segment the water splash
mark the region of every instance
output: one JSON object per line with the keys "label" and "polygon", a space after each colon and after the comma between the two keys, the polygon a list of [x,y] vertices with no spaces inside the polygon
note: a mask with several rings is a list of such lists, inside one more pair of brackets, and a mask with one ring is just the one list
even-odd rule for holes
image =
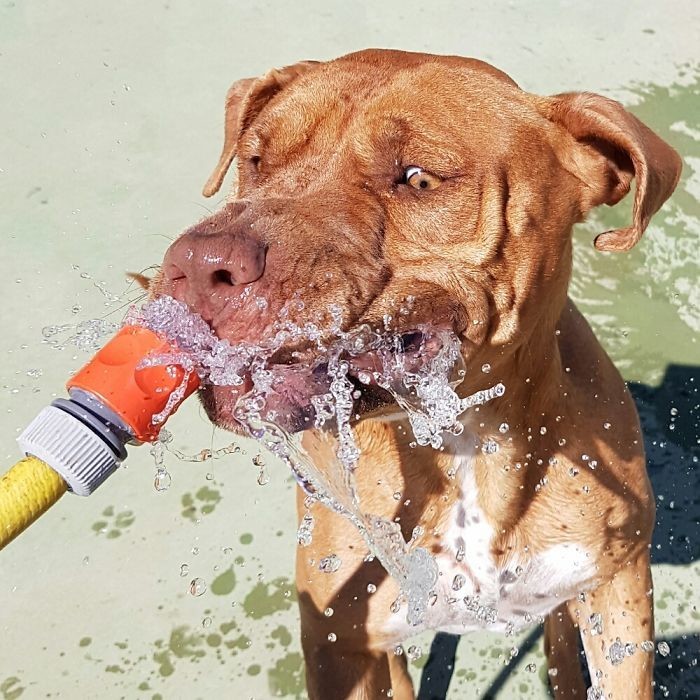
{"label": "water splash", "polygon": [[[126,323],[137,323],[165,336],[180,352],[148,357],[143,365],[180,364],[187,373],[196,372],[204,384],[229,387],[253,387],[239,398],[233,414],[252,436],[288,465],[302,487],[317,502],[349,519],[363,537],[372,556],[376,556],[400,587],[399,607],[405,603],[407,622],[415,627],[423,622],[438,579],[438,567],[433,556],[418,544],[420,528],[407,543],[397,522],[363,511],[354,477],[361,455],[354,435],[355,403],[366,384],[380,388],[406,412],[417,444],[442,449],[445,433],[459,435],[463,429],[460,418],[464,412],[504,394],[502,383],[462,399],[455,390],[464,376],[459,339],[451,332],[426,326],[404,335],[388,330],[379,333],[365,324],[348,332],[341,330],[339,309],[331,309],[331,327],[323,330],[311,322],[298,327],[283,317],[272,337],[258,344],[245,342],[235,345],[216,337],[204,320],[189,311],[185,304],[168,297],[161,297],[128,314]],[[302,340],[312,344],[316,357],[310,365],[273,363],[273,354],[287,344]],[[301,443],[300,430],[314,426],[311,438],[329,456],[320,470]],[[298,531],[299,545],[306,546],[311,542],[314,518],[307,512]],[[475,600],[472,613],[489,619],[491,612]],[[326,558],[323,571],[335,570],[336,559]],[[159,420],[165,420],[170,411],[167,406]],[[286,390],[291,384],[297,393]]]}
{"label": "water splash", "polygon": [[63,350],[70,346],[86,352],[95,352],[101,347],[105,339],[115,333],[119,328],[120,324],[102,319],[83,320],[77,324],[66,324],[45,326],[42,330],[42,335],[46,344],[57,350]]}

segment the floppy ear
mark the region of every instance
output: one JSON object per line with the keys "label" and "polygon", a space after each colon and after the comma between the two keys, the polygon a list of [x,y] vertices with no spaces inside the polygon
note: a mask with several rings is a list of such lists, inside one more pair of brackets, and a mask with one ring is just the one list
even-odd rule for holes
{"label": "floppy ear", "polygon": [[627,251],[638,242],[653,216],[673,192],[680,176],[682,162],[678,153],[616,101],[592,93],[568,93],[546,98],[540,103],[540,109],[548,119],[563,126],[577,142],[578,152],[573,155],[574,168],[588,189],[584,203],[585,209],[602,204],[614,205],[629,192],[632,178],[637,179],[631,226],[602,233],[595,238],[595,247],[602,251]]}
{"label": "floppy ear", "polygon": [[126,272],[126,277],[143,289],[147,291],[153,278],[148,277],[142,273]]}
{"label": "floppy ear", "polygon": [[236,154],[237,143],[240,135],[262,109],[275,95],[301,75],[317,64],[317,61],[303,61],[281,69],[273,69],[260,78],[247,78],[236,81],[230,88],[226,96],[225,115],[224,143],[218,163],[203,188],[203,195],[208,198],[217,193]]}

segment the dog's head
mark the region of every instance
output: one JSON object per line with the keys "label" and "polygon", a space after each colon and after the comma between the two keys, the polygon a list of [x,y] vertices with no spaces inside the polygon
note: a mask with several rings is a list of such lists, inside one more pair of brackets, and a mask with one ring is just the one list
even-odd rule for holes
{"label": "dog's head", "polygon": [[[233,195],[220,211],[186,231],[169,249],[155,291],[184,300],[210,323],[220,338],[258,342],[272,334],[281,314],[299,324],[336,322],[345,330],[364,323],[409,334],[424,324],[449,328],[460,336],[466,362],[505,362],[534,332],[552,332],[565,302],[571,263],[571,227],[596,205],[617,203],[637,180],[631,226],[599,235],[594,244],[602,251],[625,251],[638,242],[650,219],[673,191],[681,170],[679,155],[615,101],[586,92],[540,97],[525,93],[504,73],[478,60],[370,49],[326,63],[304,62],[252,79],[237,80],[227,94],[225,140],[221,157],[203,192],[207,197],[216,193],[236,156],[238,175]],[[236,390],[205,389],[205,403],[212,418],[231,428]],[[302,358],[306,349],[292,346],[276,356],[280,363]]]}

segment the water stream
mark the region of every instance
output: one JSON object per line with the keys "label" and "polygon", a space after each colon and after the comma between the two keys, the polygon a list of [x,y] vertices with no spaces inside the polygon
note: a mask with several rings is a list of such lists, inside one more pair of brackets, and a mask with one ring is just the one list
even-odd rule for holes
{"label": "water stream", "polygon": [[[355,482],[355,473],[360,456],[352,424],[356,417],[355,406],[364,385],[375,385],[385,391],[408,416],[417,445],[441,449],[444,433],[460,434],[463,428],[460,417],[470,408],[487,402],[505,393],[501,383],[462,399],[454,390],[464,377],[458,337],[445,330],[421,326],[409,338],[390,331],[378,332],[365,325],[344,333],[338,323],[330,335],[310,322],[300,327],[286,321],[271,340],[258,345],[249,343],[234,344],[216,337],[204,320],[172,297],[163,296],[129,312],[126,322],[140,324],[168,338],[179,349],[174,353],[146,357],[141,366],[179,364],[186,370],[182,391],[191,372],[197,372],[203,384],[240,388],[247,380],[253,387],[239,398],[233,413],[252,436],[288,465],[308,497],[307,504],[317,501],[350,520],[365,540],[368,548],[400,586],[400,596],[394,605],[406,604],[406,619],[411,626],[421,624],[439,575],[433,555],[415,543],[422,531],[418,526],[407,543],[397,522],[363,510]],[[292,429],[286,417],[300,411],[309,423],[301,428],[314,427],[320,440],[327,441],[336,459],[324,460],[322,469],[315,464],[302,445],[298,420]],[[316,358],[311,365],[271,363],[274,353],[288,342],[305,340],[316,346]],[[301,545],[310,544],[314,523],[309,511],[302,520],[298,538]],[[291,378],[295,386],[303,386],[308,396],[295,397],[279,391]],[[155,420],[163,423],[179,397],[177,389],[174,398]]]}

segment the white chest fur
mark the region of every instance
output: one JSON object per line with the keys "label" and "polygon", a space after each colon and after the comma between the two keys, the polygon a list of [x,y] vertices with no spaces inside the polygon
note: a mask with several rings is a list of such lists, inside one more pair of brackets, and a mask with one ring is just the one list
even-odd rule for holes
{"label": "white chest fur", "polygon": [[421,629],[433,629],[459,634],[478,629],[506,632],[519,629],[545,615],[561,603],[574,597],[591,583],[595,575],[595,563],[583,546],[574,542],[557,543],[539,552],[519,551],[498,566],[492,552],[494,531],[479,504],[477,488],[470,456],[456,457],[457,477],[461,484],[461,497],[453,509],[442,542],[442,552],[435,557],[440,573],[432,603],[429,607],[424,623],[417,628],[409,627],[405,621],[405,609],[391,615],[390,630],[403,640]]}

